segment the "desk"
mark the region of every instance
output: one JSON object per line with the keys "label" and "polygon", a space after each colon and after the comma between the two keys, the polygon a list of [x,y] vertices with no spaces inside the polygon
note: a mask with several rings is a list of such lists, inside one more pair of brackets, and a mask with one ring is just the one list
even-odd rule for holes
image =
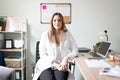
{"label": "desk", "polygon": [[[75,63],[78,68],[80,71],[84,79],[85,80],[120,80],[120,78],[108,76],[103,76],[99,74],[99,70],[100,72],[101,68],[89,68],[86,64],[84,60],[87,58],[83,57],[76,57],[75,59]],[[112,62],[111,64],[110,62],[110,65],[115,66],[116,64]]]}

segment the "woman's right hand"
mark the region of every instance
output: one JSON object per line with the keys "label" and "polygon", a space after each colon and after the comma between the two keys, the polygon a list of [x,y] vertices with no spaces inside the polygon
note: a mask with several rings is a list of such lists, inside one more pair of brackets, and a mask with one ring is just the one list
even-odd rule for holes
{"label": "woman's right hand", "polygon": [[55,62],[51,64],[53,65],[52,66],[56,68],[60,71],[62,71],[62,69],[61,65]]}
{"label": "woman's right hand", "polygon": [[[68,66],[66,65],[68,64],[65,65],[54,62],[53,61],[52,66],[56,68],[60,71],[65,71],[63,72],[67,71]],[[64,63],[64,60],[63,61]]]}

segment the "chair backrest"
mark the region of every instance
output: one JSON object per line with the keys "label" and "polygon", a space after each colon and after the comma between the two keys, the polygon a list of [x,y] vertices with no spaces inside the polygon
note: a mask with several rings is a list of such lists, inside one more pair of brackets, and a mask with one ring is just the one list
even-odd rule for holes
{"label": "chair backrest", "polygon": [[40,41],[37,41],[36,44],[36,59],[35,57],[36,61],[37,62],[40,58],[39,51],[39,47]]}

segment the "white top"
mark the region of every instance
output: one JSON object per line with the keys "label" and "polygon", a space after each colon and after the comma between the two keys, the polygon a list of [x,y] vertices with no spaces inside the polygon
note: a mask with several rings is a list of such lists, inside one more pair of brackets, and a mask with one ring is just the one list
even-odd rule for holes
{"label": "white top", "polygon": [[61,54],[61,52],[59,46],[57,46],[56,49],[57,52],[55,60],[56,61],[59,63],[62,61]]}
{"label": "white top", "polygon": [[[58,62],[62,60],[66,55],[69,55],[71,60],[76,56],[78,55],[78,49],[75,41],[72,35],[69,31],[67,31],[64,36],[62,41],[58,47],[54,44],[49,42],[48,36],[48,32],[44,32],[41,37],[39,48],[40,54],[40,58],[37,63],[36,65],[35,72],[33,79],[33,80],[37,80],[37,79],[43,70],[44,70],[51,67],[52,66],[51,64],[53,60],[57,60]],[[72,78],[71,80],[73,80]]]}

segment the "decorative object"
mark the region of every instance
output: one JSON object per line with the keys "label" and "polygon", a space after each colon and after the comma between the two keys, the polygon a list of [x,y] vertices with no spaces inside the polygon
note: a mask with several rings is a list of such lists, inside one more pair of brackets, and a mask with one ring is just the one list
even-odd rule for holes
{"label": "decorative object", "polygon": [[24,41],[22,40],[14,40],[14,48],[22,48],[24,43]]}
{"label": "decorative object", "polygon": [[0,31],[2,31],[2,26],[0,26]]}
{"label": "decorative object", "polygon": [[13,40],[11,39],[5,39],[5,43],[4,47],[7,48],[13,48]]}
{"label": "decorative object", "polygon": [[71,22],[71,4],[69,3],[41,3],[40,6],[40,11],[41,9],[40,13],[41,11],[40,16],[41,21],[40,21],[42,24],[46,24],[50,23],[50,20],[52,16],[55,12],[58,12],[62,14],[64,18],[64,20],[66,24],[70,24]]}

